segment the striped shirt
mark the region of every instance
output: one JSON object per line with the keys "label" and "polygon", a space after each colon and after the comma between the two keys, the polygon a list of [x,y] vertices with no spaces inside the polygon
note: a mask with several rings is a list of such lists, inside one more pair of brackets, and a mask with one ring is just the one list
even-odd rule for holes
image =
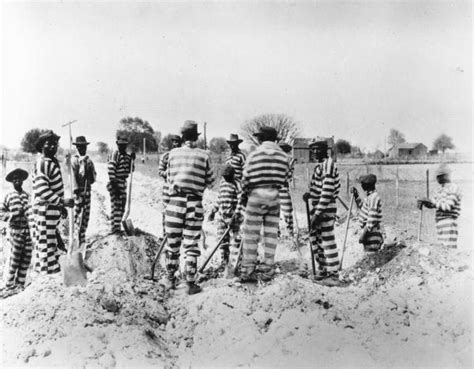
{"label": "striped shirt", "polygon": [[6,222],[9,222],[10,228],[17,229],[28,228],[28,222],[27,217],[31,207],[30,207],[29,203],[30,197],[28,193],[24,191],[18,193],[16,190],[6,194],[4,199],[0,206],[0,219]]}
{"label": "striped shirt", "polygon": [[161,157],[158,168],[158,172],[159,176],[166,180],[167,176],[167,171],[169,159],[169,151],[165,153]]}
{"label": "striped shirt", "polygon": [[91,186],[96,180],[96,173],[94,165],[91,159],[87,156],[80,156],[76,154],[72,157],[71,164],[74,179],[73,184],[74,191],[75,190],[83,191],[87,180],[87,190],[90,190]]}
{"label": "striped shirt", "polygon": [[241,181],[242,179],[243,173],[243,169],[246,161],[246,157],[244,153],[239,150],[235,153],[231,152],[227,158],[226,157],[225,164],[231,165],[234,169],[235,172],[234,177],[237,181]]}
{"label": "striped shirt", "polygon": [[169,153],[169,158],[167,172],[167,178],[170,188],[170,195],[181,193],[189,193],[197,196],[202,197],[205,188],[210,186],[214,181],[213,170],[211,165],[209,153],[204,150],[197,148],[193,142],[186,141],[182,147],[173,149]]}
{"label": "striped shirt", "polygon": [[446,183],[445,185],[440,187],[434,197],[433,202],[436,208],[436,212],[435,219],[438,220],[442,219],[449,218],[457,219],[460,215],[461,192],[457,185],[450,183]]}
{"label": "striped shirt", "polygon": [[64,189],[61,171],[59,164],[56,158],[52,159],[41,155],[38,159],[33,170],[33,178],[32,176],[33,188],[34,204],[43,205],[47,204],[58,205],[62,205],[64,198]]}
{"label": "striped shirt", "polygon": [[242,190],[248,194],[255,188],[268,188],[270,187],[278,189],[286,185],[289,178],[289,164],[288,157],[275,142],[264,141],[257,149],[250,154],[244,168],[242,180]]}
{"label": "striped shirt", "polygon": [[340,182],[337,168],[332,158],[326,158],[323,162],[316,165],[311,179],[309,191],[312,202],[316,209],[315,214],[323,214],[335,216],[337,208],[336,203],[336,199],[339,193],[340,187]]}
{"label": "striped shirt", "polygon": [[292,183],[293,179],[294,171],[295,167],[296,159],[291,156],[288,154],[287,153],[288,157],[289,167],[289,171],[287,187]]}
{"label": "striped shirt", "polygon": [[110,182],[117,182],[121,184],[125,183],[129,175],[131,168],[131,164],[132,160],[130,155],[126,153],[122,154],[117,150],[112,153],[112,154],[109,160],[108,165],[108,174]]}
{"label": "striped shirt", "polygon": [[232,217],[237,208],[238,199],[239,193],[239,189],[236,181],[228,182],[222,178],[219,184],[218,205],[219,212],[225,217],[228,218]]}
{"label": "striped shirt", "polygon": [[368,193],[366,198],[364,200],[357,198],[357,203],[360,209],[359,216],[359,223],[361,228],[366,227],[369,232],[381,225],[382,219],[382,209],[380,196],[378,194],[375,190]]}

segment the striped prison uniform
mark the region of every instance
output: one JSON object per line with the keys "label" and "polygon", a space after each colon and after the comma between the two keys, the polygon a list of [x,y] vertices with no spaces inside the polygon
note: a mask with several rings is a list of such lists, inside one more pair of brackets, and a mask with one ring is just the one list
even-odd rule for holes
{"label": "striped prison uniform", "polygon": [[239,185],[241,181],[242,180],[243,170],[246,160],[246,156],[245,155],[242,151],[238,150],[236,153],[232,152],[229,154],[225,161],[225,164],[231,165],[234,169],[235,173],[234,174],[234,178],[238,181]]}
{"label": "striped prison uniform", "polygon": [[11,245],[11,250],[8,269],[8,273],[6,283],[6,288],[13,288],[16,284],[20,285],[24,285],[26,280],[27,271],[30,265],[32,254],[32,243],[30,235],[30,231],[27,217],[31,210],[29,202],[31,197],[25,191],[19,192],[15,190],[5,196],[3,202],[0,206],[0,214],[1,220],[9,223],[9,241]]}
{"label": "striped prison uniform", "polygon": [[73,175],[74,207],[74,220],[75,228],[80,245],[82,245],[85,241],[85,236],[89,221],[91,202],[91,185],[96,181],[96,173],[94,165],[91,159],[87,156],[74,155],[72,159],[71,164]]}
{"label": "striped prison uniform", "polygon": [[127,194],[126,190],[127,184],[126,182],[130,172],[132,163],[130,154],[125,153],[121,154],[118,150],[113,152],[108,162],[108,170],[109,182],[107,186],[111,199],[111,216],[112,232],[117,232],[121,230],[121,221],[125,210],[125,206],[127,198]]}
{"label": "striped prison uniform", "polygon": [[163,178],[164,180],[162,191],[162,200],[164,205],[168,204],[169,198],[169,188],[167,180],[167,171],[169,159],[169,152],[165,152],[162,156],[160,160],[158,168],[158,172],[159,176]]}
{"label": "striped prison uniform", "polygon": [[280,216],[286,224],[289,234],[293,235],[294,231],[293,216],[293,207],[292,200],[290,194],[290,190],[291,182],[293,177],[294,167],[296,160],[289,155],[288,154],[289,168],[289,179],[286,185],[280,188],[279,194],[280,208]]}
{"label": "striped prison uniform", "polygon": [[381,200],[376,190],[367,193],[367,195],[365,199],[356,198],[357,205],[360,209],[359,214],[359,224],[361,229],[366,228],[368,232],[363,243],[365,251],[378,251],[383,243],[382,224],[382,209]]}
{"label": "striped prison uniform", "polygon": [[186,141],[182,147],[170,150],[167,172],[170,198],[165,210],[165,229],[168,239],[166,253],[166,263],[167,271],[170,277],[176,272],[179,267],[180,248],[183,243],[186,258],[185,267],[186,281],[195,281],[197,270],[197,259],[201,254],[198,244],[204,216],[202,204],[202,196],[205,189],[213,183],[214,179],[209,154],[205,151],[196,147],[194,142]]}
{"label": "striped prison uniform", "polygon": [[311,179],[309,192],[310,194],[311,216],[318,215],[322,215],[322,220],[315,228],[310,230],[310,239],[314,255],[320,272],[325,273],[337,273],[339,266],[338,250],[335,239],[334,228],[337,208],[336,203],[336,199],[340,189],[340,182],[337,168],[332,158],[328,158],[316,165]]}
{"label": "striped prison uniform", "polygon": [[436,210],[435,217],[438,241],[444,246],[453,248],[457,248],[458,230],[458,224],[457,220],[460,214],[461,205],[461,199],[462,195],[458,186],[452,183],[446,183],[439,188],[432,201],[434,203]]}
{"label": "striped prison uniform", "polygon": [[[242,209],[238,210],[237,208],[240,191],[237,181],[229,182],[222,178],[219,184],[219,188],[217,208],[217,232],[218,240],[224,234],[230,223],[230,220],[237,211],[242,215]],[[221,245],[221,258],[224,263],[228,262],[231,253],[234,259],[238,253],[238,249],[241,241],[240,232],[240,224],[236,223],[229,234],[225,237]],[[229,246],[233,246],[230,250]]]}
{"label": "striped prison uniform", "polygon": [[35,262],[34,267],[37,272],[45,274],[50,274],[59,272],[60,268],[58,261],[59,256],[57,245],[56,229],[59,224],[62,209],[64,202],[64,190],[62,177],[60,167],[56,158],[53,159],[42,156],[36,161],[32,176],[34,201],[33,199],[34,234],[35,252]]}
{"label": "striped prison uniform", "polygon": [[289,166],[288,157],[275,142],[264,141],[257,149],[250,154],[244,168],[242,183],[243,197],[248,197],[243,228],[243,240],[242,271],[243,275],[252,273],[255,269],[258,253],[258,242],[263,225],[264,257],[263,271],[273,269],[278,235],[280,205],[278,197],[280,188],[286,185],[289,177]]}

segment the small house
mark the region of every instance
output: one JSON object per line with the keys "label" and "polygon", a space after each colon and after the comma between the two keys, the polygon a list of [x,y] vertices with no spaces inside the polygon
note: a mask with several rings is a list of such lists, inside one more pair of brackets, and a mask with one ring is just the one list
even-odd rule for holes
{"label": "small house", "polygon": [[428,148],[424,144],[420,143],[401,143],[389,149],[388,155],[390,158],[413,159],[421,159],[426,158],[428,152]]}

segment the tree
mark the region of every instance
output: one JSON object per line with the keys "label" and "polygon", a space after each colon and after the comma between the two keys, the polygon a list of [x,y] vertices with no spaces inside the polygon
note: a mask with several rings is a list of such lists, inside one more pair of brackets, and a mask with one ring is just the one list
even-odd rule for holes
{"label": "tree", "polygon": [[342,154],[347,154],[351,152],[351,145],[348,141],[343,139],[340,139],[336,141],[335,145],[336,147],[337,153]]}
{"label": "tree", "polygon": [[146,142],[146,147],[147,151],[152,152],[156,152],[158,148],[158,144],[157,144],[154,131],[148,121],[145,121],[138,117],[133,118],[131,117],[127,117],[120,120],[119,124],[119,128],[117,131],[117,135],[124,136],[128,139],[129,143],[129,147],[135,152],[143,152],[143,138]]}
{"label": "tree", "polygon": [[99,154],[103,155],[107,155],[109,152],[109,148],[107,143],[101,142],[97,142],[97,146]]}
{"label": "tree", "polygon": [[448,149],[453,149],[456,147],[455,146],[452,141],[452,138],[446,135],[446,134],[442,134],[436,138],[433,143],[433,149],[444,152]]}
{"label": "tree", "polygon": [[229,146],[225,138],[221,137],[215,137],[211,139],[209,143],[209,147],[210,151],[214,153],[219,155],[223,153],[228,150]]}
{"label": "tree", "polygon": [[171,150],[172,146],[171,145],[171,138],[172,134],[167,134],[161,139],[161,143],[160,144],[163,151],[167,151]]}
{"label": "tree", "polygon": [[241,127],[242,135],[250,142],[258,145],[258,142],[256,138],[253,134],[258,132],[261,126],[269,126],[274,128],[277,130],[278,136],[282,141],[288,142],[292,142],[294,138],[298,136],[300,132],[298,125],[292,118],[282,114],[266,114],[257,116],[250,120],[245,122]]}
{"label": "tree", "polygon": [[406,141],[404,134],[399,131],[395,129],[391,129],[388,137],[388,141],[389,145],[394,146],[396,146],[402,143],[405,143]]}
{"label": "tree", "polygon": [[35,153],[37,152],[36,147],[36,143],[38,140],[39,136],[47,131],[48,130],[44,129],[35,128],[26,132],[21,142],[22,151],[30,153]]}

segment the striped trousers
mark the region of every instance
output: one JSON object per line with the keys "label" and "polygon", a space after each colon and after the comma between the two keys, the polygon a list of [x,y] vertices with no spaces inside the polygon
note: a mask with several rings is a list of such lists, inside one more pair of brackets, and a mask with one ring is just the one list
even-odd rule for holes
{"label": "striped trousers", "polygon": [[457,248],[458,230],[458,226],[457,219],[451,218],[443,218],[441,219],[437,219],[436,221],[437,237],[439,242],[444,246],[452,248]]}
{"label": "striped trousers", "polygon": [[201,253],[198,244],[202,227],[204,215],[201,198],[194,195],[189,194],[187,195],[171,195],[165,211],[165,231],[168,236],[168,240],[166,248],[166,266],[168,274],[173,275],[178,270],[181,244],[183,245],[185,256],[185,276],[187,281],[195,281],[197,270],[197,259]]}
{"label": "striped trousers", "polygon": [[381,225],[376,225],[378,226],[373,227],[371,232],[368,232],[363,243],[364,249],[366,251],[370,252],[379,251],[384,241],[380,226]]}
{"label": "striped trousers", "polygon": [[255,269],[258,253],[258,243],[262,226],[263,226],[264,258],[264,268],[272,269],[274,265],[274,260],[277,244],[279,221],[280,204],[278,198],[278,189],[257,188],[251,192],[247,203],[245,218],[243,225],[243,239],[242,272],[243,275],[252,273]]}
{"label": "striped trousers", "polygon": [[27,272],[32,258],[32,244],[29,228],[24,228],[22,229],[9,229],[9,241],[11,245],[11,251],[8,270],[8,274],[6,282],[6,286],[11,289],[16,284],[21,285],[25,284]]}
{"label": "striped trousers", "polygon": [[117,192],[110,190],[111,204],[111,220],[112,232],[119,232],[121,229],[121,221],[125,211],[125,207],[127,196],[126,189],[122,189]]}
{"label": "striped trousers", "polygon": [[[224,263],[229,261],[230,254],[237,255],[239,246],[241,241],[240,232],[240,225],[237,225],[232,229],[230,231],[224,239],[220,247],[221,253],[221,258]],[[225,232],[229,225],[231,217],[226,217],[222,214],[219,213],[219,216],[217,220],[217,238],[220,239]]]}
{"label": "striped trousers", "polygon": [[290,234],[292,236],[294,232],[293,217],[293,206],[292,201],[288,187],[282,187],[279,191],[280,210],[280,214],[284,221]]}
{"label": "striped trousers", "polygon": [[50,205],[35,205],[33,208],[33,214],[35,222],[35,258],[34,269],[38,272],[44,274],[51,274],[60,272],[60,267],[58,262],[59,256],[57,246],[56,229],[59,224],[61,212],[58,206]]}
{"label": "striped trousers", "polygon": [[[310,240],[314,256],[320,272],[325,273],[334,273],[338,272],[339,264],[338,252],[336,243],[334,230],[335,220],[334,218],[325,218],[315,227],[317,228],[311,230],[310,235]],[[311,212],[313,215],[314,211]]]}
{"label": "striped trousers", "polygon": [[[91,200],[91,193],[89,189],[85,194],[81,194],[82,202],[77,204],[75,201],[74,208],[74,219],[75,231],[81,245],[85,243],[85,236],[89,221],[90,216]],[[80,218],[82,213],[82,219]]]}

